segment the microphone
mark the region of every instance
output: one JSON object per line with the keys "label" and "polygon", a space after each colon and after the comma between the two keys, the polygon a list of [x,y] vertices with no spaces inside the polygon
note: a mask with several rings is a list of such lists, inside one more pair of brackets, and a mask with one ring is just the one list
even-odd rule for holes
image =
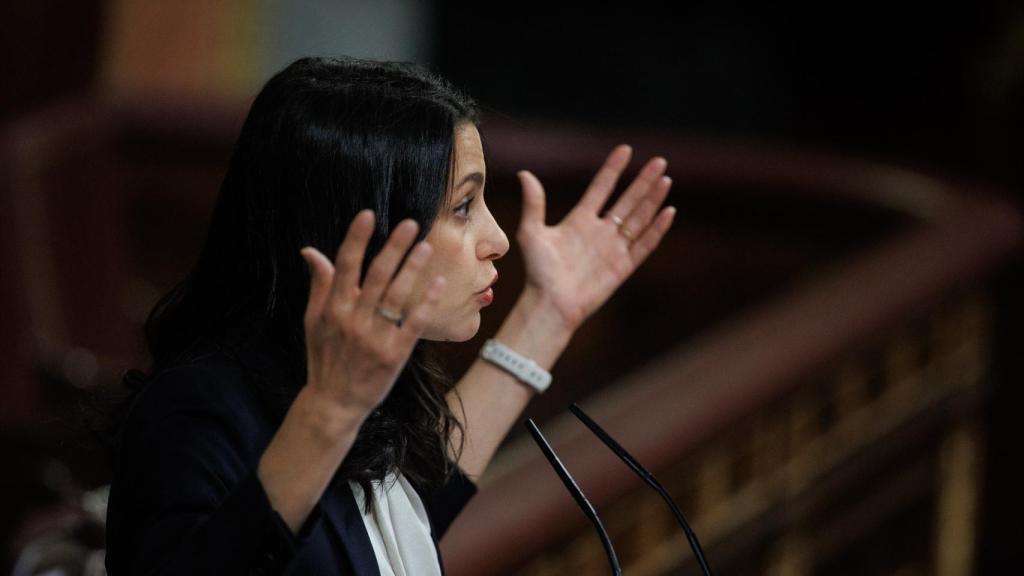
{"label": "microphone", "polygon": [[710,568],[707,563],[695,532],[691,528],[674,500],[660,482],[602,428],[587,415],[575,401],[570,407],[570,411],[582,422],[647,484],[661,495],[671,510],[684,531],[693,553],[705,576],[711,576]]}
{"label": "microphone", "polygon": [[[569,409],[594,434],[649,486],[660,494],[672,511],[677,521],[683,529],[696,560],[705,576],[712,575],[697,537],[673,499],[653,475],[645,468],[602,428],[587,415],[575,401]],[[527,419],[526,426],[549,462],[575,500],[596,528],[609,560],[613,574],[620,575],[622,572],[612,544],[595,510],[555,453],[532,419]]]}
{"label": "microphone", "polygon": [[597,531],[609,560],[613,575],[620,576],[622,571],[613,546],[609,537],[594,508],[560,460],[532,419],[528,418],[526,422],[527,428],[551,465],[576,502],[593,524]]}

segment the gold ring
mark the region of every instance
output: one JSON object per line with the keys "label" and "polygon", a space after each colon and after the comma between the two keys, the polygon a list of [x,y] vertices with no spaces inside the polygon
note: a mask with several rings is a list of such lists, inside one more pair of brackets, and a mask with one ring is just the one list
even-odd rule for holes
{"label": "gold ring", "polygon": [[377,313],[389,321],[393,323],[398,327],[401,327],[404,318],[402,314],[380,306],[377,306]]}
{"label": "gold ring", "polygon": [[622,235],[626,238],[631,241],[634,239],[634,233],[627,228],[625,227],[620,227],[619,230]]}

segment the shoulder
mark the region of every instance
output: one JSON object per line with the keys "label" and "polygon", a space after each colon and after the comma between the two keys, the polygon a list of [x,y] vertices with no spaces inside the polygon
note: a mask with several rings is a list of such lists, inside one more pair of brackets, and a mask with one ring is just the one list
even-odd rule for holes
{"label": "shoulder", "polygon": [[133,401],[127,417],[126,430],[130,430],[133,436],[146,436],[175,422],[186,420],[229,423],[238,428],[258,428],[267,425],[253,379],[238,362],[222,352],[211,352],[180,365],[169,368],[153,376]]}

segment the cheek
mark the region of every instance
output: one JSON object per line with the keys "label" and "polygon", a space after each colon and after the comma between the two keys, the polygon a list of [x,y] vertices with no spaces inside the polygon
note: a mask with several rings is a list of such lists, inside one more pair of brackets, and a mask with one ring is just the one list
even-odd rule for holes
{"label": "cheek", "polygon": [[452,229],[452,225],[447,225],[443,229],[432,231],[427,240],[433,248],[433,254],[425,269],[430,277],[444,276],[449,289],[455,288],[464,283],[466,274],[471,268],[465,258],[463,236],[459,229]]}
{"label": "cheek", "polygon": [[452,260],[452,255],[458,249],[451,246],[451,242],[446,242],[443,238],[439,239],[428,237],[428,240],[433,248],[433,254],[425,267],[421,270],[414,289],[415,300],[419,301],[423,296],[436,276],[443,276],[446,281],[446,287],[441,294],[439,306],[443,308],[450,292],[458,287],[459,281],[454,275],[458,268]]}

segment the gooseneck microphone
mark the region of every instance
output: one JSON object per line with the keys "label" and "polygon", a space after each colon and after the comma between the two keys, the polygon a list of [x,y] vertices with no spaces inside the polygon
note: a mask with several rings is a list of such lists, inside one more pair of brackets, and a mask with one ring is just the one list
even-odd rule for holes
{"label": "gooseneck microphone", "polygon": [[570,407],[570,411],[579,419],[607,446],[647,484],[660,494],[672,511],[678,522],[683,529],[693,553],[705,576],[711,576],[711,572],[705,558],[697,537],[674,500],[652,474],[648,471],[630,454],[602,428],[587,415],[575,401]]}
{"label": "gooseneck microphone", "polygon": [[570,474],[566,469],[532,419],[527,418],[526,425],[529,431],[551,465],[576,502],[593,524],[598,533],[610,563],[613,575],[617,576],[621,575],[622,571],[613,546],[609,537],[592,505],[587,499]]}
{"label": "gooseneck microphone", "polygon": [[[694,556],[705,576],[711,576],[711,572],[697,537],[674,500],[652,474],[648,471],[630,454],[602,428],[586,414],[578,404],[574,403],[568,408],[594,434],[649,486],[659,494],[671,509],[677,521],[683,529]],[[596,528],[609,560],[613,574],[618,575],[623,574],[612,544],[595,510],[555,453],[532,419],[527,419],[526,426],[545,456],[577,503]]]}

